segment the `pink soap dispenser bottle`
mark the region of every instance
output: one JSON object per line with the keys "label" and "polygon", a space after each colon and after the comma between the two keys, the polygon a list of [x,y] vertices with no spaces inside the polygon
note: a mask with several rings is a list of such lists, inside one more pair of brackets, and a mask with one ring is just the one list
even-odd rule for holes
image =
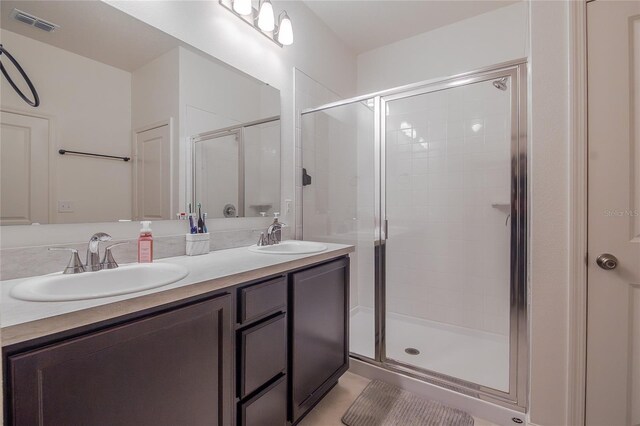
{"label": "pink soap dispenser bottle", "polygon": [[138,263],[153,263],[153,242],[152,231],[150,227],[152,221],[142,221],[141,224],[142,226],[138,240]]}

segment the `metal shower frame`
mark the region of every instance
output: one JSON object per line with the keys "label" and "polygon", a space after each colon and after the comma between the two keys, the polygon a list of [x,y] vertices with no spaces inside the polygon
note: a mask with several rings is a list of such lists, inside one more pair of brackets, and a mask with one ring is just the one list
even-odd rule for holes
{"label": "metal shower frame", "polygon": [[[522,412],[526,412],[528,397],[528,373],[529,347],[527,289],[527,249],[529,232],[528,221],[528,189],[527,172],[528,168],[527,81],[528,69],[526,59],[520,59],[440,79],[436,79],[403,86],[303,110],[300,114],[304,115],[354,103],[373,103],[374,107],[375,253],[375,346],[374,359],[351,352],[353,358],[471,396]],[[385,171],[386,136],[384,114],[388,102],[400,99],[449,89],[470,84],[499,79],[507,77],[512,87],[511,100],[511,255],[509,362],[509,391],[505,392],[394,360],[386,357],[386,308],[385,257],[387,233]]]}

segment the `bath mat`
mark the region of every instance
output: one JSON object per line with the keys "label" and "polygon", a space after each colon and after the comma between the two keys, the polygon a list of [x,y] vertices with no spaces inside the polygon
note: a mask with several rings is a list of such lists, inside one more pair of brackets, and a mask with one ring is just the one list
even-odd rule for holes
{"label": "bath mat", "polygon": [[348,426],[473,426],[474,420],[470,415],[463,411],[445,406],[437,402],[424,399],[399,388],[378,380],[371,381],[342,417],[342,422]]}

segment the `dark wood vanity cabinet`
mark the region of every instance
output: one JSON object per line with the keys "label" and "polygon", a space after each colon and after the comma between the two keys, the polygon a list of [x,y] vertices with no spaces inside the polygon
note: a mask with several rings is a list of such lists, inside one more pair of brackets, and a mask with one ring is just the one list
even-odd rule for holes
{"label": "dark wood vanity cabinet", "polygon": [[238,288],[238,324],[236,334],[237,368],[237,426],[285,426],[287,422],[287,355],[288,351],[287,324],[287,276],[281,276],[273,279]]}
{"label": "dark wood vanity cabinet", "polygon": [[348,361],[349,263],[349,258],[343,258],[320,266],[291,274],[289,295],[291,323],[290,330],[290,382],[291,398],[290,415],[291,421],[295,424],[336,384],[338,379],[348,368]]}
{"label": "dark wood vanity cabinet", "polygon": [[348,288],[349,258],[343,257],[261,281],[240,285],[128,316],[126,319],[112,320],[69,333],[5,348],[5,418],[7,426],[129,425],[136,426],[214,425],[227,426],[284,426],[297,423],[335,384],[348,367]]}
{"label": "dark wood vanity cabinet", "polygon": [[152,426],[199,425],[230,425],[232,417],[232,401],[228,391],[232,385],[231,295],[226,294],[209,300],[112,327],[83,336],[48,345],[39,349],[8,357],[11,404],[10,424],[17,426],[120,425]]}

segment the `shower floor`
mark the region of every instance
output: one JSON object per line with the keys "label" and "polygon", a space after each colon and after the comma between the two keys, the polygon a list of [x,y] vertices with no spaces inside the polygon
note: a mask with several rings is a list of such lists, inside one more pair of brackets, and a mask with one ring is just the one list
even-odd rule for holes
{"label": "shower floor", "polygon": [[[388,358],[428,370],[503,391],[508,391],[509,373],[509,341],[507,336],[416,318],[394,313],[388,313],[386,324],[386,346]],[[351,310],[350,339],[350,352],[372,358],[374,349],[374,314],[371,308],[359,306]],[[421,352],[417,355],[410,355],[405,352],[405,348],[415,348]]]}

